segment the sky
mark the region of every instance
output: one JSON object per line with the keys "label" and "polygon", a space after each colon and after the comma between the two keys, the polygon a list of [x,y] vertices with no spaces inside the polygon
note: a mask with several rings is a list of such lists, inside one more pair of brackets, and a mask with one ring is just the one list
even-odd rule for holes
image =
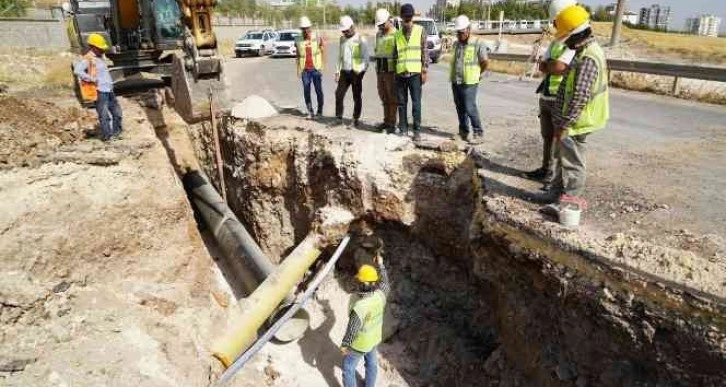
{"label": "sky", "polygon": [[[726,0],[626,0],[626,5],[629,10],[638,12],[641,7],[647,7],[652,4],[657,3],[663,6],[671,6],[672,17],[671,28],[680,30],[684,28],[686,18],[696,16],[703,14],[713,14],[722,18],[721,27],[721,32],[726,32]],[[600,5],[605,5],[616,2],[616,0],[580,0],[580,2],[594,7]],[[412,0],[411,2],[416,8],[429,9],[435,0]],[[350,4],[355,5],[364,5],[369,0],[338,0],[338,3],[342,5]]]}

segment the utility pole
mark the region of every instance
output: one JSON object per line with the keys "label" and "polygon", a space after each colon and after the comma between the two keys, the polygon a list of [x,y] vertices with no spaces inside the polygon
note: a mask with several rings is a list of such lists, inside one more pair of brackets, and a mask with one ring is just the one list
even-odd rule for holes
{"label": "utility pole", "polygon": [[618,0],[617,5],[616,11],[615,18],[611,35],[610,46],[613,47],[619,45],[621,32],[623,15],[625,10],[625,6],[626,0]]}

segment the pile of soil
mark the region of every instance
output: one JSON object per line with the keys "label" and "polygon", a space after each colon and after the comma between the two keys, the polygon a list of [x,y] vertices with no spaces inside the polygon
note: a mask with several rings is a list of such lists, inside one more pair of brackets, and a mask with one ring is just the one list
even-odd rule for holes
{"label": "pile of soil", "polygon": [[78,107],[61,107],[53,103],[33,98],[20,98],[13,96],[0,96],[0,143],[4,144],[0,152],[0,169],[37,166],[42,163],[43,157],[62,146],[76,142],[87,137],[93,130],[96,120],[95,114],[84,110]]}

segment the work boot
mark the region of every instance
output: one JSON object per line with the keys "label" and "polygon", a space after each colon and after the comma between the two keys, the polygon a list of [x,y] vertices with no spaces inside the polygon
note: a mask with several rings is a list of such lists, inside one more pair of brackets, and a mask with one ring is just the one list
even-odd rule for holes
{"label": "work boot", "polygon": [[376,126],[376,129],[381,132],[384,132],[388,130],[389,126],[387,123],[383,122]]}
{"label": "work boot", "polygon": [[467,143],[470,142],[470,137],[468,133],[460,133],[459,135],[462,141]]}
{"label": "work boot", "polygon": [[547,176],[547,170],[541,167],[532,171],[526,172],[524,174],[525,178],[526,177],[533,180],[542,180],[546,178]]}
{"label": "work boot", "polygon": [[551,191],[552,187],[552,182],[550,181],[545,181],[540,189],[542,191],[547,192]]}
{"label": "work boot", "polygon": [[469,142],[471,143],[469,144],[481,144],[483,141],[483,133],[475,132]]}
{"label": "work boot", "polygon": [[336,117],[336,119],[334,123],[334,126],[343,126],[344,124],[344,119],[341,117]]}
{"label": "work boot", "polygon": [[414,132],[413,136],[413,140],[414,142],[418,142],[421,141],[421,136],[420,132]]}
{"label": "work boot", "polygon": [[357,129],[360,129],[362,125],[359,119],[354,119],[353,123],[353,127]]}

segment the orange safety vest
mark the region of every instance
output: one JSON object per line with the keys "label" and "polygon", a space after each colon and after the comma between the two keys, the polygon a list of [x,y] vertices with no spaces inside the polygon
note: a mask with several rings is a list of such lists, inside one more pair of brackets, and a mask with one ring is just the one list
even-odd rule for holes
{"label": "orange safety vest", "polygon": [[[96,101],[98,97],[97,85],[93,82],[89,82],[82,79],[80,79],[80,92],[83,103],[92,103]],[[88,67],[87,72],[89,76],[95,79],[97,74],[95,73],[97,72],[95,60],[96,56],[90,51],[85,54],[83,58],[88,61]]]}

